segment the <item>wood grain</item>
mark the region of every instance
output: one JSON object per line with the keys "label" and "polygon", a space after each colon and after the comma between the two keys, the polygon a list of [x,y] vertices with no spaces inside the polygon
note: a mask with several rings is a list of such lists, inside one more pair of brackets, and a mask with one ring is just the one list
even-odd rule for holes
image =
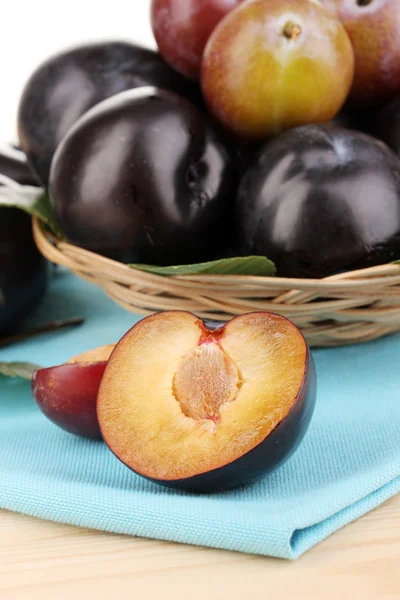
{"label": "wood grain", "polygon": [[52,600],[76,598],[117,599],[128,596],[137,600],[170,599],[179,600],[249,599],[258,596],[278,600],[305,598],[312,600],[359,600],[399,600],[400,596],[400,494],[369,514],[336,533],[296,561],[292,562],[196,547],[103,533],[48,522],[0,510],[0,600]]}

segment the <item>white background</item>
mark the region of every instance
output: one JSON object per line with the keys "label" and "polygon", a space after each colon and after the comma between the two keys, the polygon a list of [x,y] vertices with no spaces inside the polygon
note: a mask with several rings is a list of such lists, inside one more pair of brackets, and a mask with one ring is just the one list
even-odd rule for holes
{"label": "white background", "polygon": [[150,47],[155,47],[149,20],[150,0],[51,0],[0,0],[0,141],[12,141],[16,139],[16,116],[19,99],[25,83],[35,68],[50,55],[75,44],[104,39],[120,39],[137,42]]}

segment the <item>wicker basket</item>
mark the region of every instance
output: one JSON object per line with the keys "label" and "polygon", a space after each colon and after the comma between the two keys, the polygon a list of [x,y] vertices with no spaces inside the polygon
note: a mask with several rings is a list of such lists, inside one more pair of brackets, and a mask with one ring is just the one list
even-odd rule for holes
{"label": "wicker basket", "polygon": [[288,317],[302,330],[311,346],[318,347],[335,346],[371,340],[400,330],[400,265],[390,264],[342,274],[320,280],[228,275],[208,275],[162,276],[138,270],[59,240],[47,232],[44,223],[34,218],[33,225],[34,237],[40,250],[50,261],[68,268],[82,278],[100,286],[117,303],[130,312],[146,315],[162,310],[187,310],[205,318],[225,320],[242,313],[263,310],[279,313]]}

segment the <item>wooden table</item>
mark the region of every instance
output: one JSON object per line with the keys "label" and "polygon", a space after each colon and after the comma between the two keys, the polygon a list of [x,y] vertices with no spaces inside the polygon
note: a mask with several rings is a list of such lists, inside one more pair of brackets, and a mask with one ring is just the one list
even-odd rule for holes
{"label": "wooden table", "polygon": [[0,510],[0,600],[95,599],[119,600],[125,597],[134,600],[251,600],[264,599],[281,600],[303,598],[310,600],[376,600],[400,600],[400,494],[374,511],[336,533],[296,561],[292,562],[196,547],[109,534],[56,524]]}

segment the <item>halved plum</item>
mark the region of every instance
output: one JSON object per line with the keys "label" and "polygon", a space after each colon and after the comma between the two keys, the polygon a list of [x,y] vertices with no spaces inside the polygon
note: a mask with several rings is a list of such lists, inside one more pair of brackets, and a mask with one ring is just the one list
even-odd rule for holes
{"label": "halved plum", "polygon": [[46,417],[61,428],[73,434],[91,439],[101,439],[101,434],[97,418],[96,407],[97,396],[101,380],[114,345],[107,345],[86,352],[71,358],[67,363],[57,366],[41,369],[35,372],[32,381],[32,389],[34,397],[39,407]]}
{"label": "halved plum", "polygon": [[103,438],[113,453],[136,473],[162,485],[198,492],[222,491],[251,481],[275,468],[288,458],[298,447],[310,423],[316,396],[316,375],[312,357],[303,335],[290,321],[279,315],[263,312],[245,314],[225,323],[205,321],[188,312],[170,311],[150,316],[134,326],[117,345],[107,365],[100,387],[97,405],[98,417]]}

